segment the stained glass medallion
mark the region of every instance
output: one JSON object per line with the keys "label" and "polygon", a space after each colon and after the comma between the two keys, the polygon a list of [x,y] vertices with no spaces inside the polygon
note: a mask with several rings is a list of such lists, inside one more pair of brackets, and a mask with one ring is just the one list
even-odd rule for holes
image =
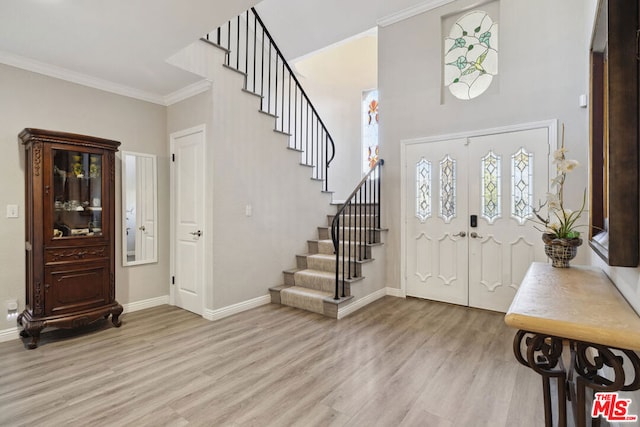
{"label": "stained glass medallion", "polygon": [[480,95],[488,89],[498,72],[498,26],[485,11],[475,10],[460,17],[453,25],[448,36],[444,40],[444,84],[457,99],[470,100]]}
{"label": "stained glass medallion", "polygon": [[416,187],[417,191],[416,198],[416,216],[421,222],[425,222],[431,215],[432,211],[431,206],[431,163],[423,158],[416,164]]}
{"label": "stained glass medallion", "polygon": [[440,167],[440,211],[439,216],[448,224],[456,215],[456,161],[447,154],[439,163]]}
{"label": "stained glass medallion", "polygon": [[481,159],[481,183],[482,197],[481,216],[487,220],[491,224],[501,216],[501,181],[500,176],[501,160],[500,156],[491,151]]}
{"label": "stained glass medallion", "polygon": [[516,219],[522,226],[532,214],[533,198],[533,153],[528,153],[524,148],[520,148],[516,153],[512,155],[512,163],[511,167],[512,171],[511,184],[512,184],[511,205],[511,216]]}

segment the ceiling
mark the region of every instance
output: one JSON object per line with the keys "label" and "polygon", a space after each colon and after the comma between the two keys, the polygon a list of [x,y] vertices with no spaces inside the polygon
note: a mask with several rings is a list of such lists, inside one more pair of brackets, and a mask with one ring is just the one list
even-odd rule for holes
{"label": "ceiling", "polygon": [[[169,95],[201,79],[196,76],[167,64],[166,59],[231,17],[250,7],[257,0],[191,0],[187,2],[175,0],[0,0],[0,62],[146,100],[161,103]],[[376,22],[399,11],[446,3],[453,0],[349,0],[265,0],[256,7],[283,52],[289,59],[299,57],[350,37],[376,26]]]}

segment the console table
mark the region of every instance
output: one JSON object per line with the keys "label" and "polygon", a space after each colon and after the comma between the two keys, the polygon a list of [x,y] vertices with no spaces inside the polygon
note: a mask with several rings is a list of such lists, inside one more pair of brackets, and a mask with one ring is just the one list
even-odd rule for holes
{"label": "console table", "polygon": [[[635,351],[640,351],[640,318],[604,273],[600,269],[587,267],[555,268],[545,263],[532,263],[505,317],[506,325],[518,329],[513,344],[515,357],[522,364],[532,369],[542,376],[546,427],[552,427],[552,407],[550,385],[550,378],[557,378],[557,398],[558,426],[566,427],[566,401],[572,401],[576,425],[580,427],[586,426],[586,389],[590,388],[594,392],[634,391],[640,389],[640,359]],[[603,378],[598,371],[605,366],[613,369],[613,378]],[[563,359],[564,348],[569,348],[569,369],[565,369]],[[595,418],[594,425],[599,423]]]}

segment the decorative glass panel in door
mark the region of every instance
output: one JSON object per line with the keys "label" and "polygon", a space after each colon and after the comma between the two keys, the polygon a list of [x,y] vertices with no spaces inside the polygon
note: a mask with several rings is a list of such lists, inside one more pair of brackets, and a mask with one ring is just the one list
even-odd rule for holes
{"label": "decorative glass panel in door", "polygon": [[423,158],[416,164],[416,217],[422,222],[427,221],[425,220],[431,216],[432,207],[431,209],[431,163]]}
{"label": "decorative glass panel in door", "polygon": [[522,146],[518,151],[511,156],[512,161],[511,170],[512,170],[511,181],[512,192],[511,197],[511,214],[513,218],[517,219],[520,224],[524,224],[527,219],[531,217],[534,202],[533,193],[533,154],[527,152]]}
{"label": "decorative glass panel in door", "polygon": [[481,159],[481,204],[482,217],[486,219],[490,224],[501,215],[501,181],[500,177],[501,163],[501,157],[492,151]]}
{"label": "decorative glass panel in door", "polygon": [[87,152],[53,149],[53,194],[51,212],[53,212],[53,238],[58,239],[70,237],[79,237],[102,236],[103,231],[102,226],[102,155]]}

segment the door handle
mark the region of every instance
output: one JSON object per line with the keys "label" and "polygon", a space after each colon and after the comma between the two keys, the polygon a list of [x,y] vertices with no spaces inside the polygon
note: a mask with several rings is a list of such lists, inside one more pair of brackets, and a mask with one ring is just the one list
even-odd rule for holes
{"label": "door handle", "polygon": [[452,237],[464,237],[466,236],[466,232],[464,231],[460,231],[460,232],[453,235]]}
{"label": "door handle", "polygon": [[470,234],[470,238],[471,237],[475,239],[481,239],[484,237],[480,235],[479,235],[475,232],[471,232]]}
{"label": "door handle", "polygon": [[201,230],[197,230],[196,232],[190,232],[189,234],[193,235],[194,236],[198,236],[198,237],[202,236],[202,234]]}
{"label": "door handle", "polygon": [[139,230],[144,231],[146,231],[146,227],[144,225],[140,227],[139,226]]}

